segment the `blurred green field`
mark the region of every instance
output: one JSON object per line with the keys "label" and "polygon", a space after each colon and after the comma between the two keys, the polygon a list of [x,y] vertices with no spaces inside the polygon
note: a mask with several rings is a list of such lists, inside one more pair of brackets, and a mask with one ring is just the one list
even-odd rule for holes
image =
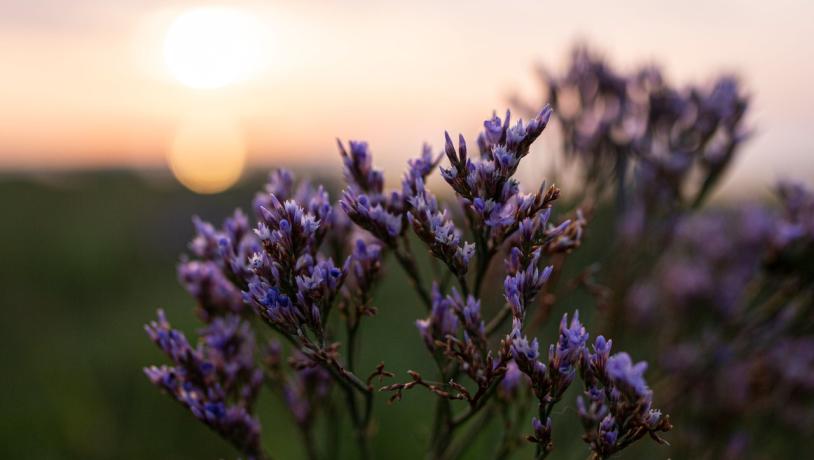
{"label": "blurred green field", "polygon": [[[20,176],[0,177],[0,302],[5,317],[1,324],[3,374],[0,380],[0,458],[64,459],[235,458],[236,454],[177,404],[155,390],[141,373],[144,365],[164,362],[162,354],[147,340],[142,325],[154,317],[155,308],[164,308],[173,324],[189,332],[197,328],[192,301],[176,282],[175,265],[192,233],[190,218],[194,213],[218,222],[238,204],[246,210],[263,177],[258,174],[227,193],[214,196],[198,196],[169,181],[156,181],[131,172],[66,173],[37,180]],[[406,370],[433,371],[413,323],[423,312],[400,270],[390,263],[376,302],[380,314],[366,322],[361,341],[361,369],[372,369],[381,359],[404,380]],[[403,401],[388,407],[385,394],[377,399],[374,448],[377,458],[421,458],[431,424],[432,398],[420,390],[407,393]],[[262,398],[260,416],[269,450],[276,458],[303,458],[292,420],[275,397],[266,393]],[[583,459],[588,453],[580,439],[571,393],[556,411],[556,459]],[[489,458],[500,436],[495,422],[490,430],[468,449],[466,458]],[[624,458],[666,458],[669,452],[644,443],[625,454]],[[587,298],[572,298],[559,303],[557,313],[580,306],[589,320],[591,311]],[[346,428],[341,450],[344,458],[353,458],[350,432]],[[589,239],[584,253],[601,249],[601,243]],[[484,297],[497,300],[500,295],[497,284]],[[546,337],[556,330],[556,321],[549,322]]]}

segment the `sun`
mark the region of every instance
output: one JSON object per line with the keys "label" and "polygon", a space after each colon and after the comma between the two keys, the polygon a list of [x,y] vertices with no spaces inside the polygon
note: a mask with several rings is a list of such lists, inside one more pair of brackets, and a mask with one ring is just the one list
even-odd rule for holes
{"label": "sun", "polygon": [[186,117],[182,122],[169,149],[167,157],[172,174],[185,186],[196,193],[216,193],[226,190],[238,181],[245,164],[247,151],[243,135],[236,119],[227,114],[213,111],[204,111]]}
{"label": "sun", "polygon": [[209,6],[190,9],[177,16],[168,29],[164,44],[164,60],[171,74],[184,85],[194,88],[205,89],[217,88],[243,81],[251,77],[258,69],[260,61],[261,29],[253,16],[240,9],[222,6]]}

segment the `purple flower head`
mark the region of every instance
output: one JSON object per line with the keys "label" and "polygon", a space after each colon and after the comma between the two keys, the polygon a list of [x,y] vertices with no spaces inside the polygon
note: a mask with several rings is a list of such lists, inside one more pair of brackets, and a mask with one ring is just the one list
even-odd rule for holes
{"label": "purple flower head", "polygon": [[230,312],[239,313],[243,308],[243,301],[241,292],[223,273],[215,263],[210,261],[186,261],[178,265],[178,276],[181,283],[190,295],[195,298],[198,303],[198,313],[202,320],[207,322],[214,316]]}
{"label": "purple flower head", "polygon": [[249,282],[248,287],[248,291],[244,293],[244,298],[246,302],[250,303],[260,316],[271,323],[285,331],[296,333],[300,325],[306,318],[301,311],[294,303],[291,298],[277,287],[272,286],[266,281],[259,277],[254,277]]}
{"label": "purple flower head", "polygon": [[190,346],[184,334],[179,331],[172,329],[163,310],[159,309],[157,313],[158,317],[157,321],[152,321],[144,327],[151,340],[155,343],[175,362],[180,362],[186,359],[193,350]]}
{"label": "purple flower head", "polygon": [[499,390],[500,397],[506,400],[512,400],[516,395],[524,381],[525,377],[523,373],[519,368],[517,364],[514,360],[510,360],[506,366],[506,371],[502,381],[501,382]]}
{"label": "purple flower head", "polygon": [[647,428],[651,430],[657,430],[661,424],[663,419],[662,412],[656,409],[650,409],[647,414],[645,421]]}
{"label": "purple flower head", "polygon": [[587,342],[589,335],[585,328],[579,320],[579,312],[576,310],[569,325],[568,315],[564,314],[560,324],[560,334],[559,339],[556,345],[553,349],[553,356],[551,353],[549,358],[552,364],[559,368],[570,367],[574,365],[581,355]]}
{"label": "purple flower head", "polygon": [[469,337],[476,338],[485,343],[485,325],[481,317],[480,301],[471,295],[467,296],[465,300],[455,288],[452,288],[449,296],[445,299],[451,303],[452,307],[461,321],[465,332]]}
{"label": "purple flower head", "polygon": [[469,171],[475,167],[467,157],[467,149],[465,140],[462,135],[459,135],[459,145],[457,153],[449,133],[445,132],[445,153],[450,163],[451,167],[448,169],[441,167],[439,169],[442,176],[452,187],[458,194],[465,198],[470,199],[474,198],[469,191],[468,177]]}
{"label": "purple flower head", "polygon": [[350,188],[354,189],[359,193],[364,193],[378,201],[383,191],[383,175],[381,171],[373,168],[372,163],[372,156],[369,151],[367,142],[353,141],[349,141],[349,151],[347,151],[341,141],[337,140],[337,142],[344,165],[344,174],[346,182]]}
{"label": "purple flower head", "polygon": [[302,274],[296,277],[297,301],[302,315],[311,328],[316,331],[321,331],[323,326],[323,314],[329,310],[336,296],[343,284],[349,268],[350,262],[350,257],[342,268],[336,267],[331,259],[323,259],[312,265],[308,266]]}
{"label": "purple flower head", "polygon": [[144,369],[145,374],[152,383],[161,388],[185,407],[197,418],[217,432],[247,456],[256,457],[261,453],[259,421],[250,414],[253,401],[262,382],[262,372],[254,368],[253,350],[254,342],[248,327],[236,317],[215,319],[204,331],[204,342],[196,349],[192,349],[182,333],[171,328],[163,312],[159,310],[158,319],[146,327],[147,333],[156,344],[165,351],[175,366],[151,366]]}
{"label": "purple flower head", "polygon": [[202,259],[213,260],[219,255],[219,240],[221,236],[211,224],[201,219],[195,215],[192,220],[196,231],[196,235],[189,245],[189,248],[194,255]]}
{"label": "purple flower head", "polygon": [[219,248],[219,258],[223,261],[219,263],[224,273],[230,272],[234,277],[241,279],[251,275],[251,271],[249,261],[254,254],[262,249],[255,234],[252,230],[247,216],[238,208],[231,217],[225,219],[218,242]]}
{"label": "purple flower head", "polygon": [[625,352],[621,352],[613,355],[608,358],[606,367],[608,376],[613,384],[626,394],[632,397],[631,399],[636,400],[642,398],[651,398],[651,393],[644,378],[644,373],[647,368],[647,363],[643,361],[635,364],[634,365],[629,355]]}
{"label": "purple flower head", "polygon": [[355,242],[350,258],[349,278],[346,282],[343,291],[343,295],[347,302],[358,305],[361,313],[371,315],[375,313],[375,309],[369,306],[372,287],[380,275],[382,258],[382,247],[375,243],[366,243],[362,238],[358,238]]}
{"label": "purple flower head", "polygon": [[783,182],[777,186],[777,194],[781,202],[783,213],[783,218],[775,224],[774,235],[772,243],[776,250],[785,252],[787,254],[810,246],[814,240],[814,193],[807,187],[801,183]]}
{"label": "purple flower head", "polygon": [[495,111],[491,118],[483,121],[484,130],[478,137],[477,142],[480,152],[482,158],[490,158],[494,148],[506,142],[506,132],[509,126],[511,116],[510,111],[507,110],[504,123]]}
{"label": "purple flower head", "polygon": [[[629,72],[621,72],[611,66],[598,54],[582,46],[573,51],[569,68],[559,76],[543,73],[548,93],[547,98],[555,106],[559,123],[563,131],[566,157],[582,163],[586,182],[602,187],[616,186],[628,189],[628,185],[609,181],[610,172],[633,166],[631,210],[642,214],[646,220],[663,219],[665,213],[674,215],[685,201],[700,203],[737,153],[738,147],[749,135],[743,127],[748,98],[735,78],[726,76],[717,80],[711,87],[697,86],[674,88],[669,85],[658,68],[651,65]],[[631,243],[640,241],[634,234]],[[628,230],[636,228],[628,221]]]}
{"label": "purple flower head", "polygon": [[513,358],[521,368],[529,368],[539,357],[539,342],[535,337],[530,343],[521,331],[521,322],[515,319],[513,328],[511,334],[511,349]]}
{"label": "purple flower head", "polygon": [[263,372],[256,367],[254,356],[255,339],[249,323],[241,320],[238,316],[231,315],[223,318],[217,318],[200,332],[208,362],[212,364],[220,377],[220,384],[226,392],[235,394],[239,401],[248,407],[252,406],[263,380]]}
{"label": "purple flower head", "polygon": [[472,202],[471,209],[485,225],[488,229],[499,230],[508,227],[515,223],[516,215],[516,208],[514,200],[502,205],[492,199],[485,200],[480,197],[476,197]]}
{"label": "purple flower head", "polygon": [[436,348],[436,341],[445,341],[448,336],[457,336],[459,329],[459,318],[455,310],[455,301],[450,297],[443,297],[437,285],[438,284],[434,284],[432,294],[432,306],[429,318],[417,320],[416,325],[428,348],[432,351]]}
{"label": "purple flower head", "polygon": [[680,317],[695,312],[702,315],[712,311],[721,321],[731,322],[737,321],[744,309],[748,300],[744,295],[747,285],[756,278],[772,244],[774,223],[770,213],[758,208],[742,208],[718,213],[700,213],[683,219],[677,227],[672,243],[650,275],[639,281],[632,290],[630,296],[636,308],[645,312],[652,312],[658,309],[671,316]]}
{"label": "purple flower head", "polygon": [[411,209],[407,214],[408,221],[412,226],[417,236],[428,245],[434,256],[446,264],[455,275],[460,277],[466,274],[470,260],[474,255],[475,245],[462,241],[461,232],[450,219],[446,210],[441,211],[435,198],[426,188],[421,179],[416,179],[416,188],[417,192],[409,201]]}
{"label": "purple flower head", "polygon": [[278,200],[276,196],[271,195],[270,208],[261,207],[261,223],[255,231],[260,240],[262,245],[275,261],[289,266],[304,254],[315,254],[325,232],[318,232],[321,223],[314,215],[307,212],[295,201],[289,200],[283,203]]}
{"label": "purple flower head", "polygon": [[513,321],[513,328],[511,333],[508,338],[511,355],[517,365],[518,369],[528,376],[531,381],[535,395],[539,398],[543,398],[550,388],[550,380],[547,374],[547,368],[543,363],[539,361],[539,343],[537,338],[533,338],[531,342],[522,334],[522,322],[516,318]]}
{"label": "purple flower head", "polygon": [[[542,270],[538,268],[540,253],[539,251],[535,251],[528,265],[525,269],[512,274],[508,274],[504,281],[504,296],[507,302],[512,308],[513,317],[520,319],[524,317],[526,307],[531,304],[536,296],[550,276],[553,270],[553,266],[544,267]],[[519,258],[517,248],[513,248],[512,253],[507,264],[509,269],[515,268]]]}
{"label": "purple flower head", "polygon": [[422,148],[422,153],[420,157],[408,160],[408,168],[403,177],[402,182],[402,199],[408,200],[419,192],[417,188],[417,181],[419,180],[423,183],[439,163],[443,155],[441,154],[434,156],[431,148],[428,144],[424,144]]}
{"label": "purple flower head", "polygon": [[599,426],[599,433],[600,449],[604,451],[612,452],[616,444],[618,437],[618,431],[616,427],[616,421],[612,415],[607,415],[602,421]]}
{"label": "purple flower head", "polygon": [[483,159],[494,160],[509,175],[513,174],[520,159],[527,155],[530,146],[544,130],[553,112],[552,108],[546,105],[538,114],[525,125],[522,120],[518,120],[514,126],[510,127],[511,114],[507,110],[504,122],[495,113],[492,118],[484,122],[484,131],[479,135],[477,143]]}
{"label": "purple flower head", "polygon": [[313,216],[315,221],[320,222],[318,241],[319,241],[330,228],[333,221],[332,214],[332,205],[328,195],[322,186],[314,187],[307,181],[302,181],[297,185],[293,175],[289,170],[279,169],[271,172],[268,181],[263,192],[257,194],[253,202],[254,211],[260,221],[264,220],[263,207],[268,210],[276,207],[275,201],[282,202],[292,201],[299,204],[309,214]]}
{"label": "purple flower head", "polygon": [[586,349],[585,354],[587,358],[584,364],[590,366],[590,371],[592,376],[599,376],[604,375],[612,346],[612,340],[606,340],[604,336],[601,335],[596,337],[593,347],[593,353],[588,353]]}
{"label": "purple flower head", "polygon": [[519,189],[517,181],[512,178],[522,158],[527,155],[529,147],[542,131],[550,116],[551,108],[546,108],[525,127],[521,121],[513,128],[509,128],[509,112],[504,123],[496,115],[484,123],[484,132],[478,137],[478,144],[481,151],[481,159],[473,160],[467,157],[467,148],[464,138],[460,135],[457,152],[449,134],[445,133],[445,152],[450,163],[450,168],[441,168],[442,176],[462,200],[464,204],[477,218],[478,225],[487,226],[496,245],[504,236],[503,231],[516,223],[518,218],[518,198]]}
{"label": "purple flower head", "polygon": [[343,193],[343,198],[340,202],[343,209],[351,220],[362,228],[368,231],[374,236],[389,246],[395,245],[396,238],[402,233],[402,220],[401,216],[390,213],[383,207],[381,203],[374,203],[366,194],[357,194],[353,188],[349,188]]}
{"label": "purple flower head", "polygon": [[[541,111],[524,126],[523,121],[519,120],[515,125],[506,131],[506,148],[516,154],[518,160],[528,154],[529,147],[543,131],[547,125],[553,113],[553,109],[547,104]],[[507,123],[508,121],[508,113],[507,115]]]}
{"label": "purple flower head", "polygon": [[550,417],[547,417],[545,423],[536,417],[532,417],[532,427],[534,432],[533,436],[529,437],[529,440],[539,445],[542,453],[546,454],[553,449],[552,434],[552,422]]}

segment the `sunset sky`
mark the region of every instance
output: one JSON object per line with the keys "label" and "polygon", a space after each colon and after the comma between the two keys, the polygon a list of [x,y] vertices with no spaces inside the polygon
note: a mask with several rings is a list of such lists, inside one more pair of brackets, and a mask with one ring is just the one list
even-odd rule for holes
{"label": "sunset sky", "polygon": [[560,69],[570,46],[577,38],[587,40],[624,67],[654,60],[664,65],[672,81],[706,81],[718,72],[737,72],[755,97],[752,119],[758,133],[736,168],[734,184],[763,187],[779,177],[814,178],[810,156],[814,123],[814,46],[810,45],[814,2],[784,0],[765,2],[732,0],[669,2],[637,1],[549,1],[545,0],[376,2],[371,0],[223,2],[251,17],[262,31],[262,53],[250,78],[217,89],[196,89],[179,82],[169,71],[164,55],[167,30],[180,13],[208,2],[128,0],[20,1],[0,0],[0,169],[53,169],[87,167],[164,167],[177,138],[206,113],[228,125],[236,144],[247,150],[249,165],[289,164],[338,165],[334,137],[368,139],[382,166],[396,168],[408,157],[417,153],[423,140],[440,147],[444,129],[472,136],[492,109],[504,110],[512,90],[533,98],[538,95],[533,72],[536,62]]}

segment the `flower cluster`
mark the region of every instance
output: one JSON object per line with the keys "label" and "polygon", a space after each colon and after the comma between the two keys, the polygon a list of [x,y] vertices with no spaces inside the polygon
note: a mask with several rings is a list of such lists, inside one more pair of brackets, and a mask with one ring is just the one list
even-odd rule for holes
{"label": "flower cluster", "polygon": [[485,324],[481,316],[480,301],[470,295],[465,298],[453,287],[449,296],[443,297],[435,285],[432,294],[433,303],[429,318],[416,320],[416,325],[425,343],[430,351],[439,351],[458,366],[477,386],[477,391],[472,393],[459,384],[453,384],[456,391],[455,398],[468,400],[472,405],[478,405],[481,398],[489,388],[503,377],[509,357],[506,347],[501,347],[495,354],[489,348]]}
{"label": "flower cluster", "polygon": [[348,186],[344,192],[341,206],[353,222],[371,233],[392,248],[396,243],[396,239],[403,233],[403,220],[400,214],[402,198],[395,192],[389,197],[385,196],[383,192],[384,182],[382,172],[372,167],[372,158],[366,142],[349,141],[350,152],[346,151],[342,143],[338,143],[344,164],[344,175]]}
{"label": "flower cluster", "polygon": [[252,413],[255,399],[263,381],[263,372],[255,366],[254,353],[254,338],[248,324],[236,316],[214,319],[200,334],[202,341],[196,348],[191,345],[182,332],[171,328],[162,310],[158,311],[158,319],[146,326],[147,334],[171,359],[173,366],[153,366],[143,369],[151,382],[162,389],[184,406],[196,417],[234,445],[236,449],[251,458],[263,458],[260,437],[260,423]]}
{"label": "flower cluster", "polygon": [[307,211],[292,199],[282,203],[273,194],[269,201],[270,208],[260,207],[260,223],[255,231],[263,250],[253,255],[251,262],[253,276],[249,279],[246,300],[270,325],[291,336],[299,336],[307,329],[320,338],[324,336],[324,319],[342,285],[347,274],[348,261],[341,268],[336,266],[332,259],[322,257],[317,251],[328,228],[331,206],[327,202],[326,193],[320,189],[312,198],[307,207],[316,211]]}
{"label": "flower cluster", "polygon": [[[460,136],[457,150],[447,134],[445,151],[450,165],[440,167],[442,175],[458,197],[475,243],[461,245],[461,231],[425,187],[423,175],[433,167],[433,157],[426,148],[421,159],[413,160],[402,184],[407,220],[431,254],[446,264],[450,274],[457,278],[462,292],[453,287],[446,296],[437,283],[433,284],[427,317],[416,322],[420,335],[439,366],[440,382],[431,381],[410,370],[411,381],[387,385],[381,390],[394,392],[393,400],[401,399],[403,391],[422,386],[446,401],[464,400],[470,407],[456,415],[446,408],[436,438],[437,456],[445,452],[445,443],[459,425],[484,408],[493,393],[508,405],[520,385],[528,385],[538,400],[539,416],[532,419],[533,434],[527,438],[537,444],[539,455],[546,455],[553,449],[551,411],[575,378],[588,335],[576,314],[570,323],[563,317],[559,341],[550,347],[547,365],[539,360],[538,339],[529,340],[523,333],[527,311],[552,275],[555,268],[542,262],[552,255],[565,255],[580,246],[586,221],[578,209],[574,218],[555,225],[549,224],[552,204],[559,196],[559,189],[542,183],[535,194],[521,194],[513,176],[521,159],[529,153],[531,144],[542,131],[552,113],[547,106],[527,126],[521,121],[511,128],[508,113],[505,122],[495,116],[484,123],[484,130],[478,138],[481,159],[468,158],[466,141]],[[506,304],[488,324],[483,318],[479,293],[480,284],[492,258],[509,240],[505,261],[504,296]],[[512,330],[497,342],[493,337],[508,317],[514,317]],[[467,267],[471,258],[477,260],[474,289],[470,289]],[[461,375],[468,377],[471,385],[460,380]],[[502,449],[510,449],[508,442]]]}
{"label": "flower cluster", "polygon": [[[700,208],[733,162],[749,134],[745,121],[749,100],[737,78],[727,75],[716,79],[709,85],[690,85],[679,87],[671,85],[657,66],[649,65],[630,71],[620,71],[587,46],[574,48],[566,71],[558,73],[544,69],[540,72],[546,99],[554,107],[557,123],[562,132],[564,155],[581,167],[586,207],[593,207],[611,193],[615,195],[616,224],[621,234],[618,247],[627,254],[614,254],[613,259],[635,266],[644,266],[670,238],[678,221],[688,210]],[[629,286],[637,274],[629,270],[616,284]],[[604,307],[618,309],[618,302]],[[622,311],[613,311],[612,316],[623,315]]]}
{"label": "flower cluster", "polygon": [[[437,371],[437,380],[408,369],[411,380],[379,386],[396,401],[409,389],[422,386],[438,397],[433,434],[428,448],[431,458],[458,458],[467,445],[462,428],[470,419],[479,430],[489,424],[495,411],[510,415],[512,406],[521,406],[505,431],[497,456],[508,455],[526,439],[536,444],[540,459],[553,450],[554,405],[561,401],[587,358],[588,333],[576,313],[571,320],[564,315],[556,342],[549,347],[547,360],[540,361],[538,338],[528,338],[543,321],[558,295],[554,281],[564,260],[581,245],[588,220],[577,207],[559,224],[550,223],[560,189],[543,181],[532,193],[522,193],[514,175],[553,114],[548,105],[527,123],[494,116],[486,121],[477,141],[479,158],[470,158],[462,136],[456,149],[447,133],[444,152],[449,163],[439,167],[444,157],[425,145],[419,157],[409,161],[399,190],[386,193],[382,171],[376,170],[366,142],[339,143],[346,184],[340,202],[333,202],[325,188],[297,181],[289,170],[275,170],[253,202],[255,225],[239,210],[219,229],[196,218],[197,235],[190,246],[193,258],[183,258],[178,277],[197,302],[199,316],[208,326],[199,332],[200,345],[194,348],[162,318],[148,326],[148,333],[169,355],[174,367],[148,368],[147,375],[249,458],[268,458],[260,444],[260,425],[252,410],[262,383],[281,398],[302,435],[309,457],[319,457],[313,438],[318,427],[336,430],[340,422],[317,423],[318,418],[337,414],[334,397],[341,393],[361,458],[368,458],[375,393],[373,382],[396,376],[380,363],[366,378],[358,374],[357,356],[362,318],[375,315],[374,292],[381,277],[386,254],[397,260],[428,313],[415,324]],[[633,403],[615,393],[643,389],[616,374],[640,372],[625,370],[622,353],[614,357],[607,379],[586,378],[586,384],[608,389],[616,399],[602,402],[618,418]],[[620,450],[642,436],[625,433],[634,421],[619,419],[603,422],[604,431],[618,433],[619,441],[591,447],[599,455]],[[436,167],[456,196],[452,203],[441,203],[425,184]],[[255,358],[255,333],[249,325],[252,317],[259,318],[276,335]],[[482,285],[502,278],[504,304],[489,305]],[[490,278],[494,258],[501,257],[505,271]],[[526,418],[524,409],[534,397],[538,414]],[[422,273],[429,264],[434,271],[433,283],[426,283]],[[539,297],[545,298],[544,305],[534,306]],[[669,430],[667,424],[649,432]],[[532,310],[537,320],[526,320]],[[523,437],[530,424],[533,434]],[[416,240],[421,250],[412,250]]]}
{"label": "flower cluster", "polygon": [[551,107],[547,106],[525,125],[521,119],[514,126],[510,126],[510,114],[508,110],[503,121],[496,115],[484,122],[484,131],[478,136],[479,160],[468,156],[465,139],[459,135],[457,151],[450,135],[446,133],[445,152],[450,164],[449,168],[441,168],[441,175],[453,189],[459,198],[478,238],[483,239],[484,250],[493,251],[515,230],[520,220],[533,215],[548,206],[552,198],[542,189],[535,195],[520,195],[518,182],[513,177],[521,161],[529,152],[530,146],[544,130],[553,112]]}
{"label": "flower cluster", "polygon": [[350,271],[353,275],[348,282],[344,285],[342,294],[343,302],[340,306],[348,315],[352,309],[355,315],[374,315],[377,310],[370,304],[372,300],[372,292],[380,276],[382,268],[381,264],[382,248],[374,242],[366,243],[364,239],[359,238],[355,242],[350,258]]}
{"label": "flower cluster", "polygon": [[570,224],[567,220],[557,227],[545,229],[550,215],[550,207],[532,218],[526,218],[519,223],[516,241],[512,246],[506,259],[506,277],[504,281],[504,293],[506,300],[511,307],[514,318],[521,321],[524,317],[527,306],[531,304],[553,271],[553,266],[547,266],[540,269],[542,255],[548,244],[563,233]]}
{"label": "flower cluster", "polygon": [[748,97],[744,96],[736,79],[730,76],[721,77],[709,88],[695,85],[682,90],[671,87],[656,66],[646,66],[630,73],[622,73],[613,68],[601,57],[586,47],[578,47],[573,51],[568,69],[561,76],[542,71],[545,85],[548,89],[547,99],[557,110],[558,120],[562,126],[565,153],[583,162],[590,181],[604,182],[602,175],[615,170],[620,173],[635,163],[639,171],[639,180],[649,186],[660,187],[660,192],[672,191],[674,198],[681,198],[682,188],[690,177],[690,171],[694,165],[702,170],[702,179],[696,194],[705,194],[724,170],[747,133],[743,126],[743,117],[748,105]]}
{"label": "flower cluster", "polygon": [[[362,393],[370,394],[369,386],[342,365],[337,345],[328,342],[327,319],[335,303],[349,303],[358,324],[358,316],[376,313],[370,303],[371,293],[381,267],[381,251],[378,245],[358,240],[351,249],[352,232],[344,213],[337,213],[338,204],[331,202],[324,188],[296,182],[292,173],[286,170],[272,171],[263,192],[257,195],[253,204],[258,224],[252,228],[246,215],[238,211],[225,222],[221,230],[197,218],[194,222],[197,234],[189,246],[194,259],[184,258],[179,267],[179,278],[190,294],[197,300],[199,317],[210,325],[199,333],[202,345],[193,349],[181,333],[170,329],[161,312],[159,321],[148,326],[148,333],[171,357],[176,367],[150,367],[146,371],[150,379],[181,401],[197,416],[251,458],[266,457],[259,443],[259,423],[252,413],[253,402],[263,380],[263,373],[254,358],[254,331],[240,318],[256,314],[294,345],[291,361],[294,372],[286,374],[280,370],[281,352],[279,345],[269,345],[264,354],[267,382],[280,396],[291,410],[294,420],[307,438],[312,431],[317,407],[325,402],[331,385],[336,379]],[[351,252],[341,267],[337,267],[325,252],[339,256]],[[375,188],[374,174],[366,185]],[[362,425],[361,415],[354,423]]]}
{"label": "flower cluster", "polygon": [[[195,301],[203,326],[194,345],[167,323],[163,313],[147,327],[148,336],[168,355],[171,365],[144,369],[149,379],[250,458],[265,458],[254,402],[263,384],[281,398],[302,436],[310,459],[321,456],[313,437],[317,429],[335,430],[348,417],[360,458],[369,458],[375,383],[396,402],[412,388],[423,388],[437,396],[428,448],[428,458],[460,458],[475,436],[500,417],[502,433],[495,457],[505,459],[530,440],[539,459],[554,451],[553,432],[569,411],[552,410],[577,391],[576,410],[593,460],[611,458],[647,436],[662,445],[674,419],[681,428],[669,438],[681,452],[700,458],[740,458],[775,453],[754,439],[778,434],[782,441],[806,440],[811,433],[814,392],[814,194],[804,185],[785,183],[778,186],[779,209],[762,204],[723,209],[701,209],[748,137],[745,122],[749,101],[737,79],[726,75],[706,85],[672,86],[654,65],[623,73],[586,48],[577,48],[564,74],[543,73],[550,106],[526,111],[532,119],[512,124],[511,113],[487,119],[471,153],[464,137],[445,134],[441,152],[427,145],[410,161],[397,189],[388,191],[366,142],[338,143],[346,183],[340,201],[332,201],[325,188],[296,180],[290,171],[274,170],[252,204],[253,218],[237,211],[218,228],[195,217],[196,235],[178,268],[180,282]],[[395,307],[378,303],[374,293],[385,272],[384,260],[395,260],[425,308],[415,323],[429,358],[420,372],[407,369],[408,382],[383,382],[395,376],[380,363],[368,374],[359,374],[360,330],[378,310]],[[515,175],[552,119],[562,132],[564,154],[582,169],[582,183],[565,201],[574,207],[560,210],[560,189],[543,181],[523,191]],[[644,376],[649,364],[634,361],[626,351],[611,353],[611,339],[590,337],[578,314],[563,315],[556,338],[543,358],[537,334],[552,314],[585,293],[595,296],[596,309],[585,316],[619,345],[634,346],[661,378],[651,389]],[[588,266],[575,267],[571,254],[587,247],[602,248]],[[269,326],[275,337],[257,354],[253,325]],[[589,221],[611,221],[610,229],[589,234],[598,244],[583,245]],[[433,193],[428,185],[436,168],[452,193]]]}
{"label": "flower cluster", "polygon": [[446,264],[455,276],[462,277],[467,273],[469,263],[475,252],[475,245],[461,241],[461,232],[451,220],[446,210],[440,211],[436,198],[425,188],[422,179],[416,179],[415,192],[408,200],[411,210],[407,212],[407,218],[419,238],[428,245],[435,256]]}
{"label": "flower cluster", "polygon": [[[745,205],[732,210],[707,210],[697,213],[739,153],[749,133],[745,123],[749,102],[738,79],[725,74],[706,85],[672,86],[655,65],[623,73],[586,47],[575,49],[568,69],[562,73],[542,72],[547,101],[554,106],[557,125],[562,131],[564,153],[582,168],[587,208],[613,208],[617,232],[607,245],[612,250],[578,281],[595,296],[603,314],[604,329],[615,335],[624,329],[639,337],[642,343],[654,344],[651,361],[666,378],[659,387],[669,409],[681,409],[683,430],[675,441],[687,452],[706,452],[713,458],[735,458],[768,449],[750,441],[789,424],[799,430],[808,420],[797,408],[811,402],[810,379],[790,378],[783,369],[794,369],[794,375],[812,375],[809,361],[788,354],[782,357],[775,350],[805,350],[813,332],[804,319],[811,299],[811,245],[812,198],[803,186],[786,183],[777,188],[783,210],[779,213],[763,205]],[[624,437],[624,428],[596,418],[592,438],[595,443]],[[611,455],[613,443],[606,442],[596,456]],[[606,202],[607,196],[615,196],[615,203]],[[790,430],[782,432],[790,440]]]}
{"label": "flower cluster", "polygon": [[226,219],[221,230],[216,230],[211,224],[196,217],[192,219],[197,233],[189,247],[196,259],[191,260],[184,258],[178,267],[178,275],[181,283],[198,304],[198,316],[206,322],[219,315],[227,313],[241,313],[244,307],[239,280],[249,272],[249,259],[259,248],[259,243],[249,227],[248,218],[240,210],[236,210],[233,216]]}
{"label": "flower cluster", "polygon": [[528,439],[538,445],[538,454],[545,456],[554,448],[551,436],[552,429],[551,412],[555,404],[560,401],[563,395],[573,381],[589,335],[579,320],[578,312],[575,312],[570,325],[566,314],[562,318],[558,341],[549,347],[547,366],[540,360],[539,343],[536,338],[530,342],[522,333],[522,321],[516,318],[510,336],[512,356],[519,369],[529,378],[533,392],[538,401],[539,411],[538,417],[531,419],[535,434]]}
{"label": "flower cluster", "polygon": [[612,341],[606,339],[602,336],[598,336],[593,345],[593,353],[584,348],[581,364],[581,375],[586,384],[585,394],[577,399],[578,413],[585,431],[585,441],[589,444],[596,459],[606,459],[646,435],[661,443],[667,443],[658,433],[669,431],[672,427],[669,416],[662,415],[661,411],[652,408],[652,393],[643,377],[648,365],[644,362],[633,363],[629,355],[623,351],[610,356]]}
{"label": "flower cluster", "polygon": [[[811,257],[814,240],[809,230],[814,195],[801,186],[785,184],[780,187],[783,214],[753,205],[723,212],[703,213],[684,220],[676,233],[675,239],[650,275],[638,281],[630,292],[630,303],[637,308],[639,320],[646,325],[663,324],[660,333],[668,344],[661,351],[661,365],[671,378],[671,390],[686,409],[684,415],[693,419],[698,431],[697,437],[712,445],[715,441],[705,437],[704,427],[718,425],[721,432],[727,424],[718,422],[725,414],[728,421],[733,414],[742,419],[769,414],[791,427],[800,428],[804,418],[796,408],[814,399],[814,367],[811,360],[795,352],[807,353],[814,337],[814,330],[805,326],[814,287],[806,259]],[[765,388],[788,388],[784,393],[766,393]],[[742,435],[732,428],[731,437]]]}

